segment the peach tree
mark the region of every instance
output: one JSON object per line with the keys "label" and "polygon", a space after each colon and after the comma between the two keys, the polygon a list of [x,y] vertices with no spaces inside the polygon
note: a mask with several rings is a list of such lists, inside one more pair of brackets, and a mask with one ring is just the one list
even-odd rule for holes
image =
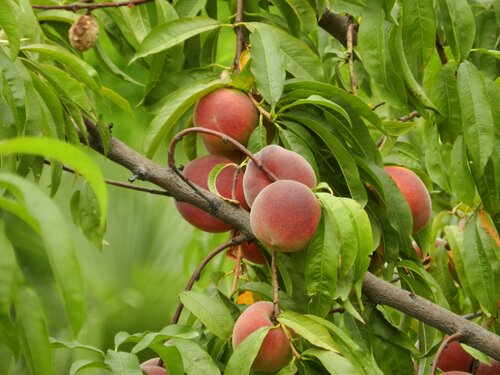
{"label": "peach tree", "polygon": [[[500,89],[499,84],[500,2],[496,0],[269,0],[132,0],[128,1],[2,0],[0,10],[0,373],[55,374],[57,351],[72,350],[80,353],[68,373],[167,374],[434,374],[449,371],[484,374],[500,361]],[[175,200],[181,216],[207,232],[228,232],[227,240],[203,256],[178,298],[170,302],[178,308],[163,328],[133,333],[117,332],[113,347],[96,347],[81,340],[80,332],[86,316],[85,284],[68,220],[53,199],[62,185],[64,173],[75,173],[72,198],[67,200],[75,225],[100,250],[105,239],[109,184],[156,194]],[[125,127],[133,127],[132,113],[150,118],[140,151],[114,136]],[[14,216],[34,230],[41,251],[28,260],[18,250],[31,245],[4,223]],[[215,271],[207,288],[195,286],[208,263],[225,251],[235,262],[232,267]],[[65,313],[63,331],[52,331],[44,300],[60,299]],[[36,287],[37,263],[42,258],[58,296],[43,294]],[[102,159],[131,171],[129,181],[114,181],[103,177]],[[127,90],[142,93],[139,103],[128,100]],[[114,113],[125,113],[122,123],[109,124]]]}

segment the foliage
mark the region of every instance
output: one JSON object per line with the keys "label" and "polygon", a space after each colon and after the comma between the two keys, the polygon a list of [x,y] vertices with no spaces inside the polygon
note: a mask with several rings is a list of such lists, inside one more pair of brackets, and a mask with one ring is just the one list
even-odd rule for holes
{"label": "foliage", "polygon": [[[184,324],[167,325],[157,332],[117,333],[113,348],[81,344],[81,328],[88,316],[81,268],[84,261],[77,259],[71,226],[53,199],[59,189],[75,190],[71,198],[64,199],[75,223],[92,244],[102,248],[109,198],[100,167],[90,156],[87,121],[96,123],[105,155],[113,134],[120,134],[134,112],[151,120],[140,142],[147,157],[165,160],[165,147],[177,132],[191,125],[191,113],[198,99],[222,86],[254,91],[261,118],[247,148],[256,152],[271,140],[306,157],[322,182],[315,191],[324,211],[318,230],[307,251],[277,256],[282,313],[277,321],[295,332],[294,347],[302,354],[279,374],[354,373],[364,374],[411,373],[416,362],[422,375],[428,373],[443,334],[388,307],[367,305],[361,291],[363,276],[368,269],[389,281],[397,276],[397,285],[461,315],[480,311],[479,324],[497,319],[500,296],[500,89],[499,84],[500,2],[493,0],[308,1],[304,0],[245,1],[243,22],[234,25],[237,6],[235,1],[201,0],[153,1],[126,7],[106,7],[92,11],[101,28],[98,43],[88,52],[80,53],[70,47],[67,31],[79,16],[68,9],[33,9],[41,0],[8,0],[0,2],[0,359],[0,373],[28,372],[53,375],[56,350],[79,350],[81,357],[71,365],[70,374],[84,372],[141,374],[137,355],[154,352],[163,359],[171,374],[214,374],[247,372],[266,331],[258,330],[235,352],[229,343],[233,325],[243,307],[237,303],[238,293],[249,290],[268,300],[273,298],[270,267],[245,264],[247,271],[232,295],[225,282],[229,269],[215,269],[205,290],[182,292],[180,299],[189,313]],[[407,202],[383,168],[385,164],[401,165],[418,173],[431,192],[434,210],[433,221],[423,231],[412,235],[412,220]],[[64,336],[48,326],[47,295],[42,293],[31,270],[39,264],[48,264],[44,271],[64,307]],[[328,31],[342,24],[324,25],[330,14],[349,14],[357,29],[355,51]],[[30,236],[16,234],[12,222],[22,223],[38,244],[36,255],[27,262],[21,250]],[[233,64],[238,31],[247,43],[250,62],[236,70]],[[189,160],[205,152],[200,143],[188,136],[182,141],[183,157]],[[430,260],[427,272],[414,250],[412,240]],[[63,165],[74,169],[79,185],[63,177]],[[112,129],[109,123],[117,111],[127,114]],[[129,91],[142,93],[138,104],[127,99]],[[353,79],[357,79],[357,95],[353,95]],[[491,331],[499,333],[499,324],[492,324]]]}

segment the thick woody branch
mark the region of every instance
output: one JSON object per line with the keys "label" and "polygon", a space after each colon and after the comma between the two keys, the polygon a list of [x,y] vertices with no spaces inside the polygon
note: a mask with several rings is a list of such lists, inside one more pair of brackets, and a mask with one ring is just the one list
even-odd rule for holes
{"label": "thick woody branch", "polygon": [[[435,304],[387,282],[367,272],[363,284],[363,292],[373,303],[387,305],[392,307],[450,335],[459,332],[463,334],[463,342],[500,361],[500,337],[484,329],[478,325]],[[115,138],[112,138],[107,153],[107,157],[114,162],[128,169],[140,179],[151,182],[166,190],[176,199],[190,203],[210,213],[216,217],[232,225],[243,233],[248,241],[254,239],[250,225],[249,214],[245,210],[222,199],[206,190],[206,196],[211,198],[208,202],[197,194],[177,175],[170,169],[161,166],[143,156]],[[104,152],[96,127],[87,119],[86,124],[89,131],[89,146],[103,154]]]}
{"label": "thick woody branch", "polygon": [[474,323],[406,290],[401,289],[377,277],[370,273],[366,273],[363,285],[363,292],[372,302],[390,306],[431,326],[449,335],[459,333],[462,335],[460,341],[479,350],[484,353],[500,361],[500,337]]}

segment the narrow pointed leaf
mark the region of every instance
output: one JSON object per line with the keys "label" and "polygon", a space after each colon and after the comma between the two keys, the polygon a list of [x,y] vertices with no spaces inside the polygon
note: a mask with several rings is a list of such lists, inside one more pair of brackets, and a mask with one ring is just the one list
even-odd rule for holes
{"label": "narrow pointed leaf", "polygon": [[4,30],[7,36],[9,43],[10,55],[12,60],[14,60],[18,54],[20,47],[21,32],[18,23],[14,6],[11,2],[11,0],[5,0],[0,2],[0,29]]}
{"label": "narrow pointed leaf", "polygon": [[277,36],[269,30],[265,29],[255,29],[250,36],[250,40],[252,47],[252,51],[251,70],[255,78],[257,88],[267,102],[274,106],[279,100],[283,91],[285,79],[285,67],[284,58],[279,46],[279,40]]}
{"label": "narrow pointed leaf", "polygon": [[138,357],[130,353],[124,352],[117,352],[112,350],[108,350],[106,354],[104,362],[108,366],[111,371],[111,375],[142,375],[143,373],[139,365]]}
{"label": "narrow pointed leaf", "polygon": [[257,329],[244,339],[234,351],[227,364],[224,374],[229,375],[242,375],[249,374],[253,363],[261,347],[263,341],[272,327],[263,326]]}
{"label": "narrow pointed leaf", "polygon": [[194,342],[189,340],[176,338],[168,341],[165,345],[177,347],[182,357],[185,371],[187,375],[220,375],[221,373],[218,367],[210,356],[201,346]]}
{"label": "narrow pointed leaf", "polygon": [[192,18],[182,18],[165,23],[155,28],[144,38],[132,60],[132,62],[140,58],[168,49],[194,36],[207,31],[213,30],[222,26],[219,22],[213,19],[204,17],[196,17]]}

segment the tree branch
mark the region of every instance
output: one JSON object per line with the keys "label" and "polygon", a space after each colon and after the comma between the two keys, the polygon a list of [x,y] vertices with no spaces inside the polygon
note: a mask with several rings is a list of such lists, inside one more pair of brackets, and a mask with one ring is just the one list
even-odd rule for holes
{"label": "tree branch", "polygon": [[[353,23],[351,17],[343,15],[336,14],[332,12],[327,9],[326,8],[318,24],[321,27],[339,41],[345,46],[347,46],[347,32],[349,25]],[[357,45],[357,34],[355,31],[353,34],[353,45]]]}
{"label": "tree branch", "polygon": [[[363,284],[363,292],[373,303],[388,305],[450,335],[459,332],[463,334],[463,342],[500,361],[500,337],[486,330],[474,323],[408,291],[399,288],[367,272]],[[128,169],[139,178],[153,183],[167,190],[176,199],[190,203],[210,213],[214,216],[232,225],[243,233],[246,241],[254,240],[250,224],[249,213],[242,208],[234,205],[206,191],[206,195],[211,198],[209,202],[199,196],[177,175],[170,168],[166,169],[143,156],[115,138],[112,138],[107,153],[107,158]],[[104,155],[104,151],[96,127],[90,120],[86,119],[85,121],[89,131],[89,146]]]}

